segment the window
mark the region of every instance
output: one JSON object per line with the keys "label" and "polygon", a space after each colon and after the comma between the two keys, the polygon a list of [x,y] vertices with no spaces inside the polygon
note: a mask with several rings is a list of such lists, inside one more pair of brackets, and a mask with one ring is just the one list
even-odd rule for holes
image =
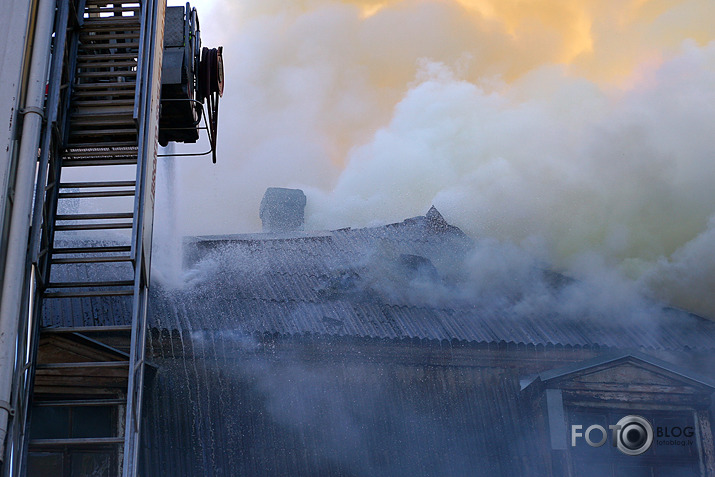
{"label": "window", "polygon": [[35,406],[32,411],[31,437],[28,458],[28,477],[44,477],[48,476],[67,477],[111,477],[116,474],[118,463],[117,446],[95,442],[95,438],[116,436],[116,410],[108,406],[86,407],[62,406]]}

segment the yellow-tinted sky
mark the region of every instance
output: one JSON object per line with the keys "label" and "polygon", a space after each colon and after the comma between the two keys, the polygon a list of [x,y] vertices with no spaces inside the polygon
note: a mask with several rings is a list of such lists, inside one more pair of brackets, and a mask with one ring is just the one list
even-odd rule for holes
{"label": "yellow-tinted sky", "polygon": [[[267,186],[302,187],[308,195],[307,227],[326,228],[384,223],[423,213],[434,203],[449,220],[471,234],[519,242],[537,237],[549,251],[551,262],[567,267],[584,254],[593,254],[657,289],[656,294],[715,316],[715,305],[710,297],[715,286],[715,141],[715,0],[197,0],[205,46],[225,46],[226,90],[221,103],[218,164],[209,168],[204,162],[183,162],[180,168],[182,234],[232,233],[259,230],[258,205]],[[230,203],[229,211],[216,206]]]}
{"label": "yellow-tinted sky", "polygon": [[[656,61],[675,52],[685,38],[690,38],[702,45],[715,38],[715,2],[708,0],[249,0],[241,2],[224,2],[214,0],[198,3],[199,7],[204,5],[223,18],[227,30],[229,22],[237,27],[260,16],[277,15],[288,17],[314,12],[342,4],[353,5],[360,9],[362,19],[367,22],[378,16],[390,17],[393,12],[400,12],[407,16],[428,4],[442,4],[443,9],[435,6],[435,22],[430,26],[428,18],[424,18],[424,31],[429,35],[434,28],[447,27],[441,33],[445,39],[455,34],[465,40],[464,28],[493,34],[498,43],[500,35],[508,35],[513,41],[511,48],[503,53],[526,57],[524,66],[532,67],[535,60],[570,64],[574,73],[599,81],[616,83],[628,77],[636,66],[644,61]],[[452,11],[453,18],[445,24],[440,22],[440,14]],[[508,77],[519,72],[517,67],[502,72]],[[474,50],[468,41],[460,45],[466,51]],[[458,13],[450,7],[460,6]]]}

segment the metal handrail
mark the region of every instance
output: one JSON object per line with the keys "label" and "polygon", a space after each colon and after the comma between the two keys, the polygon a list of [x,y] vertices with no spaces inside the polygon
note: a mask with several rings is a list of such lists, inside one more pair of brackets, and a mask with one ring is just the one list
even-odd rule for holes
{"label": "metal handrail", "polygon": [[146,226],[145,208],[148,187],[153,187],[154,177],[147,177],[149,161],[156,165],[155,150],[155,144],[149,144],[149,138],[153,138],[149,128],[154,125],[151,121],[153,95],[152,86],[154,85],[153,68],[157,59],[155,55],[159,49],[156,43],[162,39],[157,37],[159,0],[146,0],[144,7],[146,21],[140,35],[154,39],[152,43],[145,41],[142,46],[141,83],[135,86],[142,90],[140,101],[134,103],[138,108],[138,141],[135,201],[134,203],[133,240],[131,246],[131,255],[135,262],[134,279],[134,297],[132,309],[130,356],[130,372],[128,376],[127,399],[125,411],[125,440],[122,473],[123,477],[135,477],[137,473],[142,398],[143,388],[148,289],[148,268],[143,251],[144,237]]}
{"label": "metal handrail", "polygon": [[[143,78],[143,70],[145,67],[143,59],[146,42],[146,31],[147,11],[146,4],[142,4],[142,15],[140,25],[140,29],[139,48],[137,56],[137,61],[138,69],[137,73],[138,77]],[[135,91],[134,99],[133,118],[137,122],[139,118],[139,108],[143,92],[143,88],[139,88],[137,84]]]}

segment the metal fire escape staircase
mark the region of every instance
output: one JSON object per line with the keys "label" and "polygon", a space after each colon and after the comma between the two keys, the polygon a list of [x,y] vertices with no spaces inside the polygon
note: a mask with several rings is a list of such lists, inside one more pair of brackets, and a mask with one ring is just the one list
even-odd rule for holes
{"label": "metal fire escape staircase", "polygon": [[[142,393],[145,371],[145,350],[148,276],[157,145],[158,105],[157,63],[161,66],[164,2],[155,0],[58,0],[47,102],[47,125],[41,148],[31,249],[33,274],[37,288],[32,306],[39,310],[50,305],[77,314],[85,307],[114,308],[115,320],[112,324],[80,316],[74,320],[75,326],[54,326],[50,323],[30,323],[26,332],[31,346],[24,373],[17,384],[18,404],[18,421],[31,423],[28,430],[15,435],[26,461],[27,453],[54,453],[71,457],[72,453],[100,453],[109,475],[135,476],[137,472]],[[72,410],[80,417],[82,408],[108,409],[115,420],[110,434],[87,436],[70,431],[61,437],[35,438],[31,413],[39,409]],[[52,341],[67,353],[43,353],[43,343]],[[74,464],[68,463],[64,471],[76,476]]]}
{"label": "metal fire escape staircase", "polygon": [[[147,307],[158,143],[198,141],[200,128],[207,130],[214,163],[219,99],[223,91],[222,49],[201,48],[197,13],[187,2],[186,7],[166,7],[165,0],[57,0],[51,58],[26,273],[25,309],[20,311],[11,411],[4,476],[46,475],[73,476],[96,475],[134,477],[138,472],[142,396],[146,364]],[[30,462],[41,467],[28,470]],[[110,424],[98,427],[94,420]]]}

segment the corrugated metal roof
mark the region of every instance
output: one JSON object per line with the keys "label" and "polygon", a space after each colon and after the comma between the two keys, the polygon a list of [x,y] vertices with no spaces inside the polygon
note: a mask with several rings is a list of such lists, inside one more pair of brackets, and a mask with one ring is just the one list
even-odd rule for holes
{"label": "corrugated metal roof", "polygon": [[400,340],[409,339],[483,343],[502,342],[532,345],[553,345],[626,349],[639,348],[682,350],[687,349],[715,349],[715,332],[713,324],[700,318],[677,316],[679,321],[689,320],[694,322],[681,327],[679,323],[666,327],[656,324],[646,327],[635,324],[595,324],[585,319],[566,320],[562,317],[536,316],[527,317],[494,315],[491,310],[467,309],[446,309],[359,302],[341,299],[318,302],[256,298],[217,299],[213,297],[204,300],[201,295],[176,307],[171,298],[154,301],[152,326],[159,328],[176,329],[178,323],[187,323],[192,329],[215,330],[236,330],[246,334],[264,333],[287,336],[312,335]]}
{"label": "corrugated metal roof", "polygon": [[[311,335],[399,340],[409,339],[482,343],[504,342],[521,344],[589,347],[670,349],[715,349],[715,323],[678,310],[659,310],[646,320],[621,321],[585,315],[570,316],[549,311],[540,313],[520,313],[508,305],[509,297],[496,297],[488,304],[459,292],[459,277],[443,276],[442,272],[456,261],[461,262],[475,244],[457,228],[449,225],[436,212],[383,227],[340,230],[315,234],[302,233],[278,235],[264,234],[194,238],[186,244],[195,266],[191,283],[180,289],[164,290],[154,285],[150,306],[152,327],[170,330],[232,330],[249,335],[262,334],[290,336]],[[44,321],[45,326],[126,324],[131,304],[129,299],[85,298],[46,301]],[[429,278],[425,283],[419,282],[420,276]]]}
{"label": "corrugated metal roof", "polygon": [[[189,289],[155,293],[153,303],[153,327],[172,329],[174,322],[189,323],[193,329],[239,331],[246,334],[264,333],[284,336],[311,335],[399,340],[408,339],[485,343],[502,342],[532,345],[555,345],[585,347],[672,349],[715,349],[715,323],[678,310],[660,310],[647,320],[622,322],[602,317],[570,316],[554,313],[521,314],[508,307],[500,308],[459,295],[459,300],[428,299],[411,285],[409,274],[416,272],[399,266],[404,257],[424,257],[439,270],[450,261],[461,260],[474,245],[460,230],[447,224],[435,213],[388,226],[359,229],[345,229],[313,236],[306,234],[274,236],[268,234],[196,238],[189,244],[198,250],[193,259],[215,263],[199,268],[211,271]],[[442,287],[447,295],[460,285],[440,276],[434,286]],[[562,282],[570,281],[547,271]]]}

